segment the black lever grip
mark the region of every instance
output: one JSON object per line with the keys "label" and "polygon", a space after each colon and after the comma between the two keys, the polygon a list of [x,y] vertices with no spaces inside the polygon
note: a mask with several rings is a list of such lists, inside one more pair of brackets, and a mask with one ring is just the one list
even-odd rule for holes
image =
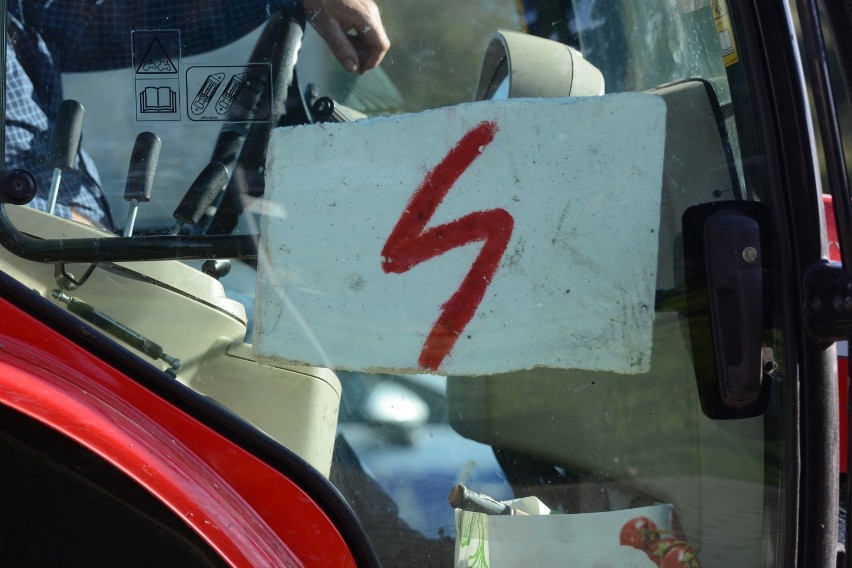
{"label": "black lever grip", "polygon": [[199,175],[193,183],[175,210],[174,217],[179,223],[194,225],[198,223],[227,183],[229,178],[229,171],[224,165],[218,162],[210,162]]}
{"label": "black lever grip", "polygon": [[161,140],[153,132],[142,132],[137,136],[131,156],[126,186],[124,195],[124,199],[128,201],[135,200],[139,202],[146,202],[150,201],[153,183],[161,148]]}
{"label": "black lever grip", "polygon": [[77,101],[68,99],[61,102],[51,149],[49,166],[53,168],[59,168],[65,171],[73,169],[80,143],[82,134],[83,119],[85,111],[82,105]]}
{"label": "black lever grip", "polygon": [[224,164],[231,164],[236,161],[245,140],[245,132],[236,130],[230,128],[226,128],[221,131],[212,155],[212,161],[220,162]]}

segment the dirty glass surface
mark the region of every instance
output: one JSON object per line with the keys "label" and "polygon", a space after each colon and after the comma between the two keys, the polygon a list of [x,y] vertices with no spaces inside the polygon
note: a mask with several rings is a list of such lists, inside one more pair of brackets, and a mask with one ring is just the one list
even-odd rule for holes
{"label": "dirty glass surface", "polygon": [[[202,256],[177,260],[130,258],[96,263],[96,257],[44,263],[0,251],[0,268],[80,316],[86,304],[104,316],[101,327],[183,383],[235,411],[329,476],[362,521],[385,566],[500,566],[500,554],[540,566],[574,557],[579,566],[773,566],[781,563],[784,466],[783,364],[772,355],[782,340],[771,299],[766,301],[759,331],[763,376],[757,403],[719,410],[705,399],[706,377],[714,365],[705,304],[690,303],[691,237],[681,218],[691,207],[712,202],[764,202],[771,198],[756,121],[738,20],[724,0],[647,1],[545,0],[378,1],[392,47],[381,67],[361,75],[347,74],[308,25],[290,91],[273,54],[288,42],[282,30],[263,40],[266,10],[203,29],[202,3],[180,16],[113,20],[115,41],[70,63],[89,32],[87,18],[45,23],[21,4],[11,1],[6,66],[6,165],[35,174],[41,192],[30,205],[5,206],[19,231],[45,239],[147,238],[154,249],[161,238],[290,234],[231,257],[229,269]],[[416,303],[404,290],[384,295],[404,324],[383,336],[378,312],[365,308],[359,319],[345,314],[374,284],[365,274],[395,260],[381,250],[424,176],[466,139],[429,125],[497,107],[498,135],[519,152],[506,158],[519,173],[506,183],[483,175],[496,196],[504,190],[542,214],[563,209],[592,222],[592,233],[580,236],[570,222],[524,224],[509,204],[513,236],[482,280],[497,287],[503,274],[529,273],[508,314],[487,330],[501,364],[472,356],[469,366],[454,366],[478,336],[462,324],[443,362],[387,363],[409,331],[423,341],[465,271],[432,284],[429,266],[445,259],[470,267],[489,238],[465,235],[451,247],[430,241],[413,275],[413,291],[445,286],[427,321],[412,332]],[[549,194],[528,179],[597,180],[623,166],[629,157],[614,156],[610,165],[582,157],[576,172],[559,167],[562,136],[589,155],[626,140],[655,156],[653,192],[635,193],[627,176],[611,187],[549,182]],[[604,289],[632,257],[643,257],[650,298],[636,313],[599,312],[575,298]],[[453,509],[447,497],[458,485],[500,501],[533,496],[553,515],[488,515]],[[69,166],[55,165],[50,154],[61,99],[75,99],[85,108],[81,148]],[[155,134],[162,144],[149,195],[126,194],[139,170],[145,131]],[[313,183],[339,171],[337,190],[349,183],[377,188],[370,201],[329,197],[314,214],[299,201],[335,196]],[[219,184],[195,220],[176,212],[203,170]],[[357,139],[361,151],[387,147],[395,162],[376,162],[370,173],[348,161],[353,153],[322,136]],[[572,258],[585,280],[555,283],[563,295],[544,311],[531,300],[537,289],[573,273],[555,263]],[[80,178],[102,193],[97,214],[75,202],[70,193]],[[349,243],[378,240],[372,256],[337,254],[324,235]],[[16,100],[34,89],[45,116],[16,115]],[[569,335],[574,347],[542,348],[536,327]],[[58,172],[60,187],[56,215],[42,214]],[[322,319],[303,306],[305,296],[329,299]],[[421,177],[401,189],[395,166],[411,169]],[[594,243],[651,243],[632,254]],[[383,206],[385,191],[401,192],[403,207]],[[633,108],[659,113],[645,131]],[[531,246],[545,229],[554,231],[552,246]],[[300,340],[313,350],[311,358],[288,350]],[[316,264],[312,274],[292,268],[306,257]],[[597,126],[581,129],[562,117],[582,117]],[[572,61],[567,80],[553,71],[567,58]],[[492,139],[484,137],[470,159],[474,165]],[[628,358],[633,321],[642,337]],[[772,272],[772,250],[759,251],[765,270]],[[616,235],[631,222],[644,234]],[[52,51],[53,59],[40,58],[38,41]],[[454,221],[437,210],[433,226]],[[271,126],[284,123],[267,147]],[[532,47],[517,36],[543,38]],[[470,327],[486,318],[474,309]],[[592,330],[604,318],[608,335]],[[293,341],[274,335],[286,326]],[[55,72],[62,85],[45,85]]]}

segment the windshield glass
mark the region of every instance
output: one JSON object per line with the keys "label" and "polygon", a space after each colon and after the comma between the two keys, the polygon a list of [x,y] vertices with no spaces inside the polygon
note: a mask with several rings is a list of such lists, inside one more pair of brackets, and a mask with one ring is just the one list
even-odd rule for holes
{"label": "windshield glass", "polygon": [[[301,9],[281,12],[277,3],[176,2],[137,11],[137,2],[9,2],[7,8],[5,164],[16,180],[0,221],[0,267],[35,292],[89,322],[165,372],[241,416],[328,476],[362,521],[381,561],[388,566],[558,565],[569,556],[580,565],[751,566],[780,564],[785,461],[782,366],[773,356],[783,338],[770,299],[758,314],[751,355],[718,360],[708,322],[710,306],[699,225],[726,203],[755,219],[769,198],[766,168],[738,20],[725,0],[564,0],[376,1],[391,47],[380,66],[362,73],[347,73],[313,16],[302,34]],[[771,262],[770,252],[748,243],[740,255],[756,279]],[[740,366],[741,359],[759,366],[753,377],[728,389],[719,369]],[[368,27],[344,30],[353,41],[372,32]]]}

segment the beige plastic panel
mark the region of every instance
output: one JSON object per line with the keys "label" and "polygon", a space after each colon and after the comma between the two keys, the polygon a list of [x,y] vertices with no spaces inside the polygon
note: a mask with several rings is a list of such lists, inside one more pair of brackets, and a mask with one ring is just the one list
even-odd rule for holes
{"label": "beige plastic panel", "polygon": [[[561,467],[600,487],[617,486],[651,501],[673,503],[691,544],[697,549],[703,566],[755,566],[761,564],[759,544],[764,528],[764,447],[762,418],[736,421],[711,421],[702,413],[695,385],[686,320],[674,311],[656,311],[650,373],[632,376],[609,373],[544,369],[486,377],[449,377],[447,386],[450,422],[462,435],[496,447],[520,451]],[[732,198],[731,176],[714,111],[702,82],[691,81],[655,89],[667,102],[667,129],[657,289],[665,291],[682,285],[680,230],[682,212],[690,205]],[[609,503],[613,508],[629,506],[630,495],[626,501]]]}
{"label": "beige plastic panel", "polygon": [[340,382],[334,372],[323,368],[295,366],[284,368],[262,365],[254,361],[250,345],[221,343],[214,349],[223,354],[205,361],[188,385],[220,402],[262,430],[307,461],[327,477],[330,471],[341,392]]}
{"label": "beige plastic panel", "polygon": [[[216,280],[190,267],[174,261],[105,264],[99,266],[84,285],[69,293],[162,346],[166,353],[183,361],[180,378],[190,377],[215,341],[223,337],[233,341],[242,341],[246,327],[245,307],[227,298],[221,284]],[[65,220],[28,207],[6,206],[11,220],[20,231],[42,238],[112,238],[112,235],[89,226]],[[0,247],[0,268],[47,298],[56,287],[55,265],[25,261]],[[77,278],[81,277],[88,265],[74,264],[66,267]],[[169,367],[164,362],[156,362],[163,369]]]}
{"label": "beige plastic panel", "polygon": [[581,53],[573,48],[555,41],[514,31],[502,30],[493,35],[486,49],[474,96],[475,100],[489,99],[495,86],[507,79],[508,98],[555,98],[573,96],[591,96],[604,94],[605,82],[601,71],[585,60]]}
{"label": "beige plastic panel", "polygon": [[[243,343],[246,330],[246,313],[243,305],[226,297],[224,288],[218,281],[178,261],[159,261],[106,264],[99,266],[82,286],[67,293],[83,301],[162,346],[167,354],[181,359],[184,364],[178,374],[178,380],[227,407],[293,451],[325,475],[329,474],[341,389],[337,377],[327,369],[307,367],[280,368],[260,365],[252,359],[250,346]],[[10,219],[20,231],[43,238],[113,238],[111,234],[27,207],[7,206]],[[0,269],[47,298],[56,287],[55,265],[25,261],[0,246]],[[79,278],[88,265],[69,265],[66,269]],[[151,362],[164,370],[169,366],[161,361]]]}

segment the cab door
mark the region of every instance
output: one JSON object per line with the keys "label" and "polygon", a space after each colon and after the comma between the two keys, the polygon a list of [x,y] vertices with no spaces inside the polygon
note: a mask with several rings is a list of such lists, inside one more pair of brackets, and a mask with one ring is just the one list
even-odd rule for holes
{"label": "cab door", "polygon": [[[809,314],[816,337],[837,339],[838,366],[839,420],[840,517],[838,565],[848,565],[849,526],[846,519],[850,504],[848,477],[849,434],[848,409],[849,374],[848,361],[848,329],[843,309],[836,308],[838,300],[845,301],[846,294],[841,291],[847,278],[849,262],[848,252],[849,242],[849,199],[848,162],[844,148],[849,148],[849,72],[850,54],[848,42],[844,39],[852,21],[841,7],[832,3],[821,3],[818,11],[816,6],[800,7],[804,52],[810,54],[807,58],[809,75],[814,86],[812,99],[819,121],[819,136],[823,146],[823,185],[830,259],[836,262],[813,272],[831,274],[828,278],[817,277],[812,279],[822,284],[811,288]],[[817,309],[821,301],[831,297],[833,310],[827,311]],[[823,33],[827,49],[820,48]],[[822,31],[818,26],[817,21],[822,22]]]}

